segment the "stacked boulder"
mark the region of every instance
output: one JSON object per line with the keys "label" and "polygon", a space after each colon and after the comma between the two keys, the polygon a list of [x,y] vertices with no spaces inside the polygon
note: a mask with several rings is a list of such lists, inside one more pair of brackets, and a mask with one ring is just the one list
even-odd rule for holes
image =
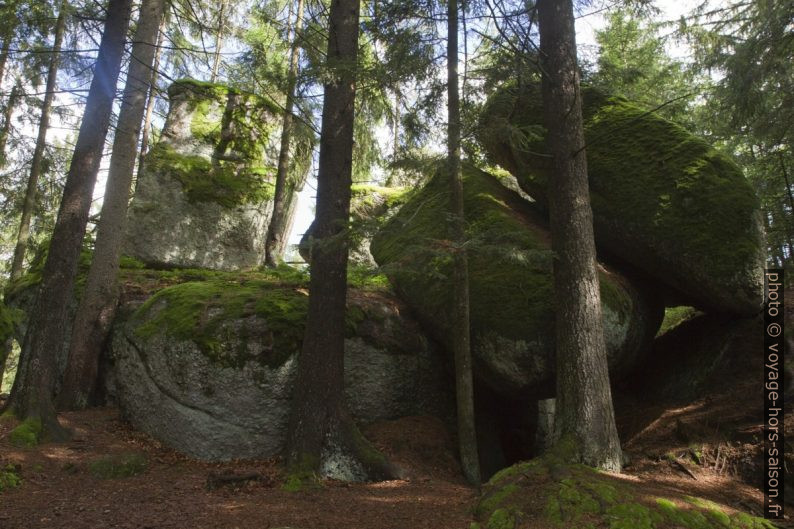
{"label": "stacked boulder", "polygon": [[[170,108],[160,139],[147,156],[129,210],[125,252],[149,265],[161,267],[187,267],[229,270],[249,269],[260,265],[264,259],[266,235],[273,207],[272,203],[280,144],[281,111],[275,104],[257,96],[240,92],[222,85],[183,80],[173,83],[169,89]],[[301,189],[308,174],[312,141],[298,123],[289,178]],[[291,198],[290,209],[294,208],[296,195]]]}
{"label": "stacked boulder", "polygon": [[[495,392],[507,398],[553,397],[555,368],[554,301],[550,236],[543,219],[523,197],[507,188],[496,177],[464,164],[463,173],[464,205],[468,227],[468,244],[471,338],[475,377]],[[445,220],[448,216],[450,198],[445,171],[441,170],[396,213],[375,236],[371,246],[372,254],[390,277],[398,293],[411,307],[431,336],[449,348],[451,344],[453,284],[451,279],[452,261]],[[618,375],[634,366],[639,352],[655,334],[663,315],[662,307],[650,291],[608,267],[600,265],[599,272],[608,356],[613,374]]]}
{"label": "stacked boulder", "polygon": [[[764,252],[765,248],[759,201],[737,165],[706,142],[677,125],[618,97],[609,97],[592,88],[582,89],[585,142],[596,243],[600,253],[613,257],[625,268],[637,271],[656,286],[669,305],[691,305],[708,311],[746,315],[758,313],[762,302]],[[542,122],[542,101],[539,82],[519,85],[508,83],[491,96],[482,114],[479,138],[492,162],[510,171],[524,190],[544,209],[547,205],[547,181],[554,176]]]}

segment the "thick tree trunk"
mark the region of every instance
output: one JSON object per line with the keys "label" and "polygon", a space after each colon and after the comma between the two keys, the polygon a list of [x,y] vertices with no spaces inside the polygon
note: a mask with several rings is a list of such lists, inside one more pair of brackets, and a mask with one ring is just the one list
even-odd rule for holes
{"label": "thick tree trunk", "polygon": [[68,306],[72,293],[95,183],[109,126],[130,14],[132,0],[110,0],[96,64],[75,149],[67,176],[62,199],[42,277],[39,293],[29,320],[27,333],[23,342],[19,370],[11,394],[10,407],[19,418],[39,422],[43,435],[58,439],[64,433],[57,420],[53,395],[56,384],[56,362],[64,342]]}
{"label": "thick tree trunk", "polygon": [[32,158],[27,186],[25,194],[10,275],[10,280],[16,280],[21,276],[30,233],[30,224],[35,205],[38,186],[46,144],[46,137],[49,126],[50,115],[56,86],[57,74],[60,62],[60,54],[65,30],[68,1],[64,0],[61,5],[55,28],[55,34],[46,83],[45,95],[42,107],[37,139]]}
{"label": "thick tree trunk", "polygon": [[300,354],[287,440],[287,464],[293,476],[305,478],[321,470],[323,458],[351,457],[361,464],[359,470],[367,479],[384,479],[394,474],[386,460],[363,439],[346,410],[343,391],[344,379],[344,334],[347,284],[346,275],[348,256],[347,228],[351,194],[353,133],[359,14],[359,0],[333,0],[331,4],[327,61],[334,78],[325,85],[318,178],[317,203],[311,273],[309,305],[306,332]]}
{"label": "thick tree trunk", "polygon": [[286,102],[282,122],[282,131],[274,194],[274,205],[266,239],[266,250],[265,265],[272,267],[277,266],[282,259],[290,222],[290,207],[292,196],[295,192],[298,182],[291,181],[289,173],[290,165],[290,148],[293,126],[292,122],[297,79],[299,54],[298,37],[302,24],[304,5],[304,0],[297,0],[297,13],[293,26],[286,95]]}
{"label": "thick tree trunk", "polygon": [[165,33],[165,28],[166,18],[164,13],[162,19],[157,40],[157,47],[155,53],[154,62],[150,73],[149,86],[145,115],[142,130],[139,159],[137,175],[138,179],[143,173],[145,162],[145,157],[148,152],[152,125],[152,118],[157,96],[157,85],[159,74],[160,60],[162,52],[162,45]]}
{"label": "thick tree trunk", "polygon": [[0,168],[4,167],[7,163],[6,150],[7,141],[11,130],[11,121],[15,108],[18,103],[21,93],[21,87],[18,81],[12,89],[4,113],[3,126],[0,132]]}
{"label": "thick tree trunk", "polygon": [[616,429],[610,388],[603,328],[585,153],[577,63],[572,0],[538,0],[538,5],[542,73],[542,87],[545,123],[548,130],[548,144],[554,158],[556,174],[550,183],[550,218],[554,263],[557,369],[556,433],[560,444],[568,449],[567,455],[573,460],[593,466],[616,471],[621,469],[621,451]]}
{"label": "thick tree trunk", "polygon": [[464,244],[465,240],[463,189],[461,170],[461,129],[458,68],[458,0],[448,0],[447,70],[448,78],[448,134],[447,139],[451,209],[449,233],[454,245],[453,288],[453,314],[452,343],[455,368],[458,437],[462,469],[468,481],[476,486],[480,481],[480,474],[475,423],[471,349],[470,345],[468,263]]}
{"label": "thick tree trunk", "polygon": [[140,9],[140,16],[134,38],[131,58],[114,140],[107,181],[92,262],[86,281],[84,293],[75,318],[63,384],[58,400],[59,409],[81,409],[86,407],[95,390],[101,350],[115,315],[118,298],[117,278],[131,184],[133,176],[142,121],[145,109],[150,70],[154,58],[158,31],[164,10],[164,0],[143,0]]}

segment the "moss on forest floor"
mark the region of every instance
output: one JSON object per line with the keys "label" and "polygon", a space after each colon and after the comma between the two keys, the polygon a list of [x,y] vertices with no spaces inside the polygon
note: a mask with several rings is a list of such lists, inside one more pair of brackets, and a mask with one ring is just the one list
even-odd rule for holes
{"label": "moss on forest floor", "polygon": [[704,499],[684,495],[649,493],[643,488],[585,466],[566,464],[553,456],[546,456],[526,462],[518,463],[499,472],[484,486],[482,495],[474,510],[477,521],[471,529],[522,529],[532,527],[578,529],[598,528],[621,529],[775,529],[775,525],[770,522]]}

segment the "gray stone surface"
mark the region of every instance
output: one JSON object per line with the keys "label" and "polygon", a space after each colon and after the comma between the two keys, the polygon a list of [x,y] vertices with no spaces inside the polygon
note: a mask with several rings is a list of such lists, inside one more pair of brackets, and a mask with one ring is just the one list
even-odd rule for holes
{"label": "gray stone surface", "polygon": [[[219,85],[210,85],[180,80],[169,89],[170,108],[160,140],[148,155],[129,210],[124,253],[153,266],[234,270],[254,268],[263,262],[265,239],[272,212],[272,194],[280,145],[281,118],[277,107],[253,95],[243,95]],[[292,177],[303,182],[309,169],[309,160],[295,159],[292,165]],[[304,135],[295,143],[306,142]]]}
{"label": "gray stone surface", "polygon": [[[262,349],[268,323],[256,315],[227,322],[217,331],[225,337],[223,347],[236,349],[243,345],[251,350],[251,360],[240,367],[225,367],[212,362],[193,341],[175,339],[163,333],[141,339],[130,322],[117,325],[112,339],[111,352],[115,374],[116,397],[125,416],[134,426],[187,455],[206,460],[226,460],[236,458],[266,458],[281,452],[290,411],[290,395],[296,368],[296,355],[290,355],[282,365],[269,366],[255,359],[255,351]],[[372,300],[360,298],[351,303],[368,303],[368,318],[358,325],[358,335],[347,339],[345,364],[346,392],[350,410],[358,421],[367,422],[420,414],[447,415],[452,407],[452,385],[448,381],[444,360],[411,319],[403,314],[401,306],[391,301],[377,305],[378,314],[373,317]],[[244,345],[238,337],[245,335],[249,338]]]}

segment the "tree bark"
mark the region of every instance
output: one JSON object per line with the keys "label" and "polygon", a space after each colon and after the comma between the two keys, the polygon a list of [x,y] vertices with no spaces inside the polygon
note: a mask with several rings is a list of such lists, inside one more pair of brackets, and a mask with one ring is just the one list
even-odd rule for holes
{"label": "tree bark", "polygon": [[3,32],[3,41],[2,48],[0,51],[0,83],[1,85],[5,74],[5,69],[10,52],[10,48],[13,41],[16,28],[18,24],[16,16],[14,17],[7,26]]}
{"label": "tree bark", "polygon": [[109,126],[130,14],[132,0],[110,0],[98,55],[82,121],[70,167],[67,176],[60,207],[43,271],[40,289],[30,317],[28,328],[23,342],[19,370],[11,393],[10,406],[19,419],[38,421],[43,435],[57,440],[66,434],[57,421],[54,403],[54,392],[56,384],[56,362],[64,343],[68,304],[72,293],[95,183]]}
{"label": "tree bark", "polygon": [[321,470],[323,456],[338,457],[343,454],[356,459],[367,479],[383,479],[393,475],[393,471],[383,457],[363,439],[346,410],[343,390],[344,378],[344,335],[347,286],[346,275],[348,256],[347,230],[351,194],[353,133],[359,24],[359,0],[333,0],[331,4],[327,64],[334,77],[325,84],[320,146],[316,217],[311,272],[309,304],[306,331],[300,355],[287,438],[286,461],[292,476],[306,478]]}
{"label": "tree bark", "polygon": [[292,196],[300,183],[291,181],[289,173],[290,165],[290,148],[293,126],[293,111],[298,69],[298,62],[300,49],[298,45],[299,35],[302,25],[304,5],[304,0],[297,0],[297,14],[293,25],[287,84],[285,109],[282,120],[282,131],[274,194],[274,205],[266,239],[266,248],[265,265],[272,267],[277,266],[282,259],[290,222],[290,204]]}
{"label": "tree bark", "polygon": [[224,18],[226,9],[228,4],[228,0],[222,0],[220,8],[218,26],[216,35],[215,46],[214,60],[211,75],[211,82],[214,83],[217,81],[220,64],[221,50],[223,42]]}
{"label": "tree bark", "polygon": [[11,130],[11,122],[12,116],[21,94],[21,87],[19,82],[17,82],[12,89],[5,109],[4,116],[3,127],[0,131],[0,168],[4,167],[7,163],[6,150],[7,141]]}
{"label": "tree bark", "polygon": [[621,451],[616,429],[610,388],[603,328],[585,153],[576,52],[573,10],[571,0],[539,0],[537,4],[539,19],[543,103],[545,124],[548,130],[548,145],[553,155],[556,175],[550,182],[550,218],[554,264],[557,369],[556,434],[559,446],[571,460],[618,472],[621,467]]}
{"label": "tree bark", "polygon": [[128,204],[142,122],[160,24],[164,10],[164,0],[143,0],[140,9],[140,16],[134,38],[129,67],[116,130],[92,263],[87,276],[85,288],[74,322],[63,383],[58,400],[59,409],[83,409],[88,405],[96,386],[100,354],[115,315],[118,299],[117,278]]}
{"label": "tree bark", "polygon": [[57,77],[60,61],[60,54],[65,30],[68,1],[63,0],[56,23],[54,42],[47,77],[44,101],[42,107],[37,139],[31,162],[30,170],[17,237],[10,275],[10,281],[18,279],[22,273],[30,232],[30,222],[35,205],[38,186],[46,144],[46,137],[49,126],[50,115],[56,86]]}
{"label": "tree bark", "polygon": [[159,74],[160,62],[162,51],[162,46],[165,33],[165,28],[166,18],[164,13],[162,19],[157,40],[157,47],[155,53],[154,62],[150,73],[149,88],[141,139],[139,159],[137,175],[138,179],[143,174],[145,163],[145,157],[148,152],[152,125],[152,118],[157,96],[157,85]]}
{"label": "tree bark", "polygon": [[452,343],[455,366],[458,439],[462,469],[468,481],[477,486],[480,482],[480,474],[474,411],[474,395],[470,341],[468,267],[465,245],[463,186],[461,171],[461,129],[458,60],[458,0],[448,0],[447,49],[448,99],[448,124],[447,137],[449,181],[451,200],[451,210],[449,232],[454,246],[453,283],[453,314]]}

